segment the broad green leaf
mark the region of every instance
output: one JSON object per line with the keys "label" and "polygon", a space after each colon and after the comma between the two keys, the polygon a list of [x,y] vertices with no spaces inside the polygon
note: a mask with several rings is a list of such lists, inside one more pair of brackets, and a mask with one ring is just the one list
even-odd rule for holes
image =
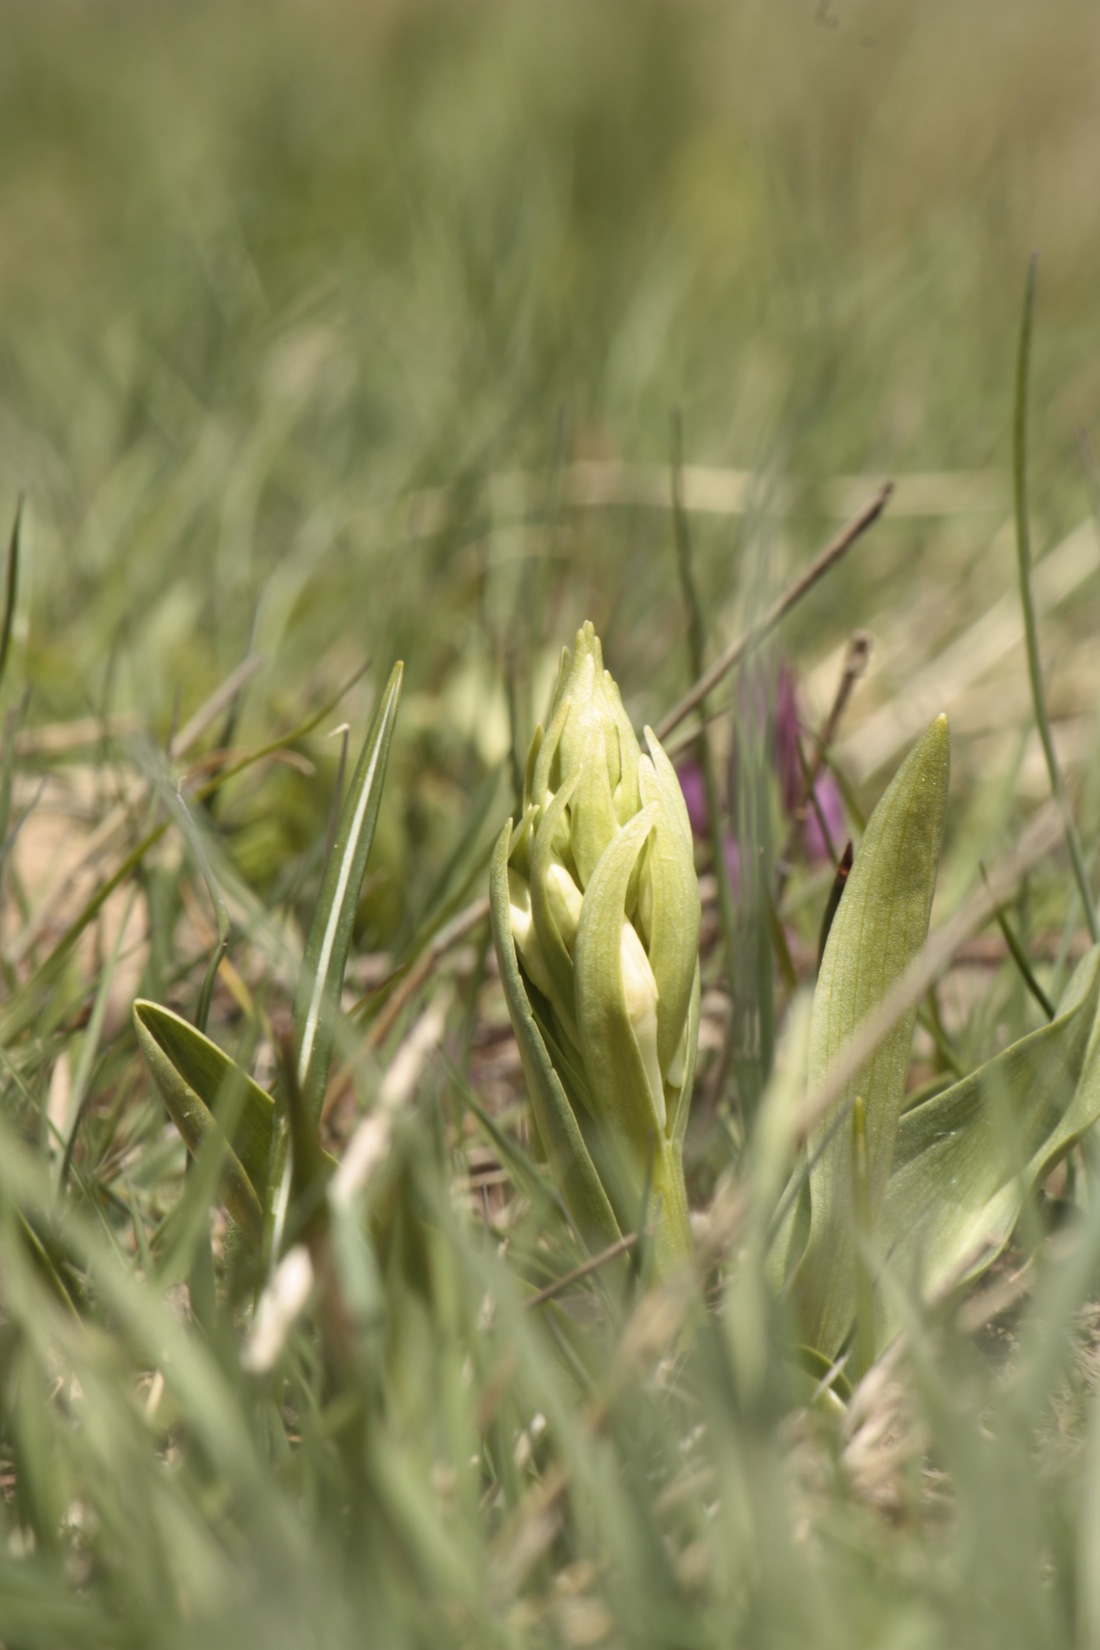
{"label": "broad green leaf", "polygon": [[509,820],[496,844],[490,874],[490,917],[503,986],[508,1001],[538,1134],[556,1185],[560,1187],[567,1208],[584,1242],[594,1253],[618,1240],[622,1233],[588,1149],[580,1127],[539,1030],[519,966],[511,929],[508,866],[512,827]]}
{"label": "broad green leaf", "polygon": [[[1098,945],[1077,965],[1053,1021],[1015,1043],[953,1087],[907,1112],[902,1119],[877,1244],[892,1272],[927,1296],[979,1275],[1005,1246],[1027,1197],[1100,1115],[1100,949]],[[880,1304],[880,1344],[895,1331],[887,1300]]]}
{"label": "broad green leaf", "polygon": [[134,1005],[134,1019],[139,1045],[167,1108],[189,1151],[196,1158],[213,1133],[222,1133],[217,1111],[233,1093],[242,1096],[231,1136],[225,1139],[224,1192],[227,1207],[251,1244],[259,1245],[263,1228],[263,1211],[270,1169],[274,1106],[272,1099],[218,1047],[179,1015],[141,998]]}
{"label": "broad green leaf", "polygon": [[307,942],[293,1017],[300,1089],[315,1123],[319,1117],[340,1014],[340,995],[364,873],[374,833],[401,688],[403,666],[400,661],[393,667],[342,808],[334,841],[324,871],[319,899]]}
{"label": "broad green leaf", "polygon": [[[939,717],[915,746],[871,816],[829,933],[813,1001],[808,1068],[810,1089],[819,1083],[852,1034],[875,1010],[918,953],[926,937],[943,832],[949,772],[949,735],[946,717]],[[806,1340],[826,1356],[833,1356],[845,1341],[854,1320],[856,1287],[851,1127],[847,1120],[856,1093],[864,1098],[869,1217],[874,1226],[882,1209],[901,1113],[917,1004],[893,1025],[809,1139],[809,1235],[794,1284]]]}

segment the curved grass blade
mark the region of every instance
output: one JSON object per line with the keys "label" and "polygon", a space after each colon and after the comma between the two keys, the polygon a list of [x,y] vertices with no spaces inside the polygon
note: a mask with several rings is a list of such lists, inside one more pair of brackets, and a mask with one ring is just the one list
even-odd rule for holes
{"label": "curved grass blade", "polygon": [[[930,1296],[978,1276],[1004,1248],[1029,1195],[1100,1116],[1100,949],[1097,945],[1080,962],[1058,1006],[1056,1019],[1016,1042],[959,1083],[906,1113],[899,1127],[894,1168],[887,1188],[879,1235],[882,1252],[899,1280]],[[878,1339],[881,1346],[897,1329],[887,1300],[880,1309]]]}
{"label": "curved grass blade", "polygon": [[398,661],[390,675],[343,806],[331,852],[326,863],[319,899],[307,942],[293,1018],[298,1057],[297,1074],[302,1095],[315,1122],[319,1117],[339,1018],[341,990],[362,881],[374,833],[402,681],[403,665]]}
{"label": "curved grass blade", "polygon": [[[998,903],[994,905],[993,914],[1010,953],[1027,990],[1046,1016],[1048,1021],[1055,1019],[1056,1009],[1037,979],[1024,950],[1009,921],[1003,906]],[[988,890],[988,880],[983,864],[979,866],[983,880]]]}
{"label": "curved grass blade", "polygon": [[[918,953],[926,936],[943,833],[949,770],[949,736],[946,717],[939,717],[915,746],[872,814],[829,933],[813,1002],[808,1077],[813,1090],[854,1032],[875,1010]],[[850,1129],[843,1124],[857,1094],[864,1096],[867,1189],[872,1227],[881,1209],[894,1152],[917,1008],[915,1003],[893,1026],[810,1137],[810,1232],[794,1285],[805,1338],[828,1358],[842,1346],[854,1321],[856,1298],[854,1195]]]}
{"label": "curved grass blade", "polygon": [[1027,419],[1030,361],[1037,264],[1037,255],[1033,253],[1029,261],[1018,351],[1014,419],[1013,470],[1017,559],[1028,668],[1035,720],[1044,754],[1052,792],[1062,816],[1066,841],[1092,943],[1100,942],[1100,923],[1079,836],[1061,774],[1046,705],[1039,648],[1037,619],[1031,586],[1031,557],[1027,484]]}
{"label": "curved grass blade", "polygon": [[[139,1045],[168,1111],[193,1158],[198,1156],[213,1135],[224,1135],[224,1194],[227,1207],[251,1244],[259,1247],[262,1237],[274,1125],[274,1101],[241,1068],[190,1023],[161,1006],[140,998],[134,1005],[134,1020]],[[225,1108],[237,1112],[226,1134],[218,1114]]]}

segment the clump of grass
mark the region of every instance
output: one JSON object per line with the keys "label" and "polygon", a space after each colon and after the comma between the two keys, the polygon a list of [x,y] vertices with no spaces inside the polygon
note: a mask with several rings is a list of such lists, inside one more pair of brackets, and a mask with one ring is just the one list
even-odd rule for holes
{"label": "clump of grass", "polygon": [[[1012,1615],[996,1613],[999,1634],[1064,1639],[1092,1607],[1076,1509],[1089,1429],[1089,1330],[1079,1322],[1100,1257],[1094,1199],[1057,1239],[1038,1240],[1045,1205],[1029,1203],[1028,1243],[963,1312],[901,1293],[891,1306],[903,1336],[878,1363],[862,1340],[860,1384],[792,1360],[793,1322],[770,1277],[768,1220],[789,1161],[799,1068],[789,1040],[750,1133],[725,1082],[688,1138],[689,1180],[719,1176],[700,1228],[698,1267],[648,1287],[635,1233],[604,1254],[586,1255],[531,1147],[517,1066],[490,966],[484,898],[455,911],[471,875],[456,865],[453,895],[431,899],[403,950],[365,969],[359,1003],[341,991],[398,708],[393,676],[319,863],[309,848],[279,907],[266,908],[234,871],[222,790],[244,771],[260,786],[283,751],[303,756],[331,706],[246,753],[209,744],[218,719],[198,719],[209,753],[185,775],[180,741],[163,773],[136,749],[118,766],[138,779],[112,817],[91,896],[36,918],[32,896],[12,940],[0,1194],[5,1356],[0,1431],[7,1467],[7,1543],[0,1561],[0,1630],[13,1645],[232,1642],[246,1632],[284,1641],[417,1643],[728,1643],[731,1634],[823,1642],[873,1631],[911,1632],[930,1644],[989,1631],[991,1576],[1011,1571]],[[814,968],[812,868],[786,864],[780,916],[794,981],[778,988],[779,1021],[797,1038],[799,977]],[[131,946],[158,1001],[138,1004],[137,1039],[194,1159],[187,1174],[117,1003]],[[81,954],[78,941],[123,891],[146,910],[145,936]],[[716,925],[704,923],[703,974],[719,992],[729,950]],[[300,889],[315,888],[316,914],[304,944],[293,931]],[[485,867],[492,820],[460,857]],[[1022,1012],[1007,948],[998,991]],[[1012,1350],[997,1359],[982,1340],[1001,1325]],[[938,1057],[948,1060],[954,1031],[939,1020]],[[5,871],[19,887],[18,839]]]}

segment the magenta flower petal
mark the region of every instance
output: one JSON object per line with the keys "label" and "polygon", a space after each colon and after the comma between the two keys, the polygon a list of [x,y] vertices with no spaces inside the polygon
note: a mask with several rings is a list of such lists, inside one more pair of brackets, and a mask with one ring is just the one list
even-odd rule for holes
{"label": "magenta flower petal", "polygon": [[802,796],[804,780],[800,749],[800,725],[798,711],[796,682],[793,669],[781,662],[776,676],[774,710],[774,759],[784,808],[789,815],[797,808]]}
{"label": "magenta flower petal", "polygon": [[732,835],[727,835],[724,841],[724,855],[732,894],[736,897],[740,891],[740,854],[738,842]]}
{"label": "magenta flower petal", "polygon": [[684,796],[690,823],[695,837],[704,838],[708,835],[708,824],[705,785],[702,769],[696,761],[687,761],[676,771]]}
{"label": "magenta flower petal", "polygon": [[[815,781],[814,790],[817,806],[808,804],[803,834],[804,847],[809,860],[819,862],[829,860],[842,851],[847,831],[842,795],[832,772],[824,771]],[[828,842],[822,830],[822,819],[828,831]]]}

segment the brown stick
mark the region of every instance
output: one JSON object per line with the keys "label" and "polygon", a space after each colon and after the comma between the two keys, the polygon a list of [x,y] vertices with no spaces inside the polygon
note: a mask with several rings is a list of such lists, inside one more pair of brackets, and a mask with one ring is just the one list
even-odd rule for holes
{"label": "brown stick", "polygon": [[856,631],[850,639],[846,652],[841,678],[830,710],[820,733],[816,735],[814,755],[806,768],[798,804],[794,810],[784,847],[777,863],[777,900],[781,898],[797,849],[800,835],[810,808],[814,808],[826,844],[831,840],[816,794],[816,783],[825,764],[825,757],[835,738],[840,721],[855,685],[865,671],[870,654],[871,640],[866,631]]}
{"label": "brown stick", "polygon": [[633,1233],[622,1237],[560,1278],[555,1280],[526,1301],[524,1305],[528,1309],[539,1306],[554,1298],[574,1283],[589,1275],[613,1259],[630,1251],[638,1242],[638,1233]]}
{"label": "brown stick", "polygon": [[657,737],[662,740],[698,707],[719,681],[753,648],[772,632],[791,609],[852,546],[883,512],[893,490],[893,482],[886,482],[868,505],[836,536],[761,618],[730,645],[656,728]]}

